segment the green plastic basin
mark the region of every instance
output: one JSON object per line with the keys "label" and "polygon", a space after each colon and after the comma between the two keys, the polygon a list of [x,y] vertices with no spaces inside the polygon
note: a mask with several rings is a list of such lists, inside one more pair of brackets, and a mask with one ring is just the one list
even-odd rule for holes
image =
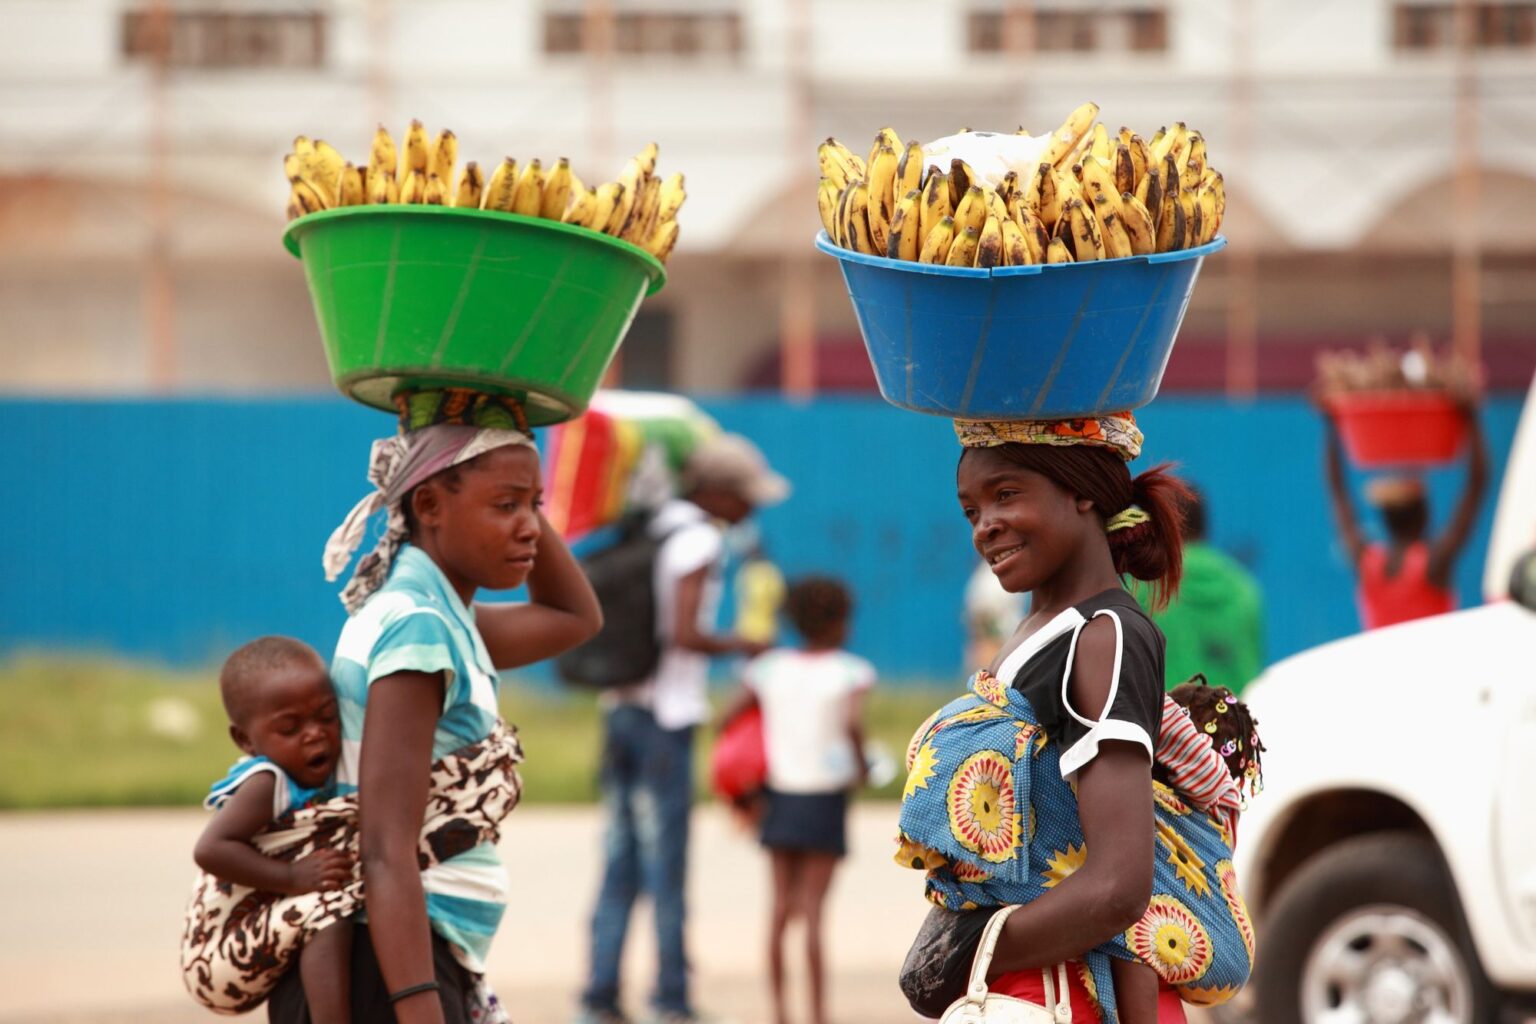
{"label": "green plastic basin", "polygon": [[654,257],[634,245],[582,228],[507,213],[431,206],[349,206],[292,220],[283,244],[302,260],[333,380],[344,394],[369,406],[394,411],[393,396],[401,390],[460,387],[513,396],[523,402],[531,425],[546,425],[574,418],[584,412],[628,329],[642,299],[664,286],[665,270]]}

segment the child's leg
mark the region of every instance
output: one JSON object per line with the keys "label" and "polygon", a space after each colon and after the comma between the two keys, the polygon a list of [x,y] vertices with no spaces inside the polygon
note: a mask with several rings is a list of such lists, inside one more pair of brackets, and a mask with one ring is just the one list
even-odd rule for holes
{"label": "child's leg", "polygon": [[1124,1024],[1157,1024],[1159,1017],[1159,977],[1153,969],[1143,964],[1111,957],[1111,970],[1120,1021]]}
{"label": "child's leg", "polygon": [[811,1001],[811,1024],[824,1024],[827,1019],[824,966],[821,936],[821,929],[824,904],[838,859],[833,853],[804,853],[799,885],[800,911],[804,920]]}
{"label": "child's leg", "polygon": [[796,909],[793,901],[798,871],[799,853],[790,850],[770,849],[772,873],[773,895],[769,935],[769,973],[773,1020],[777,1024],[785,1024],[788,1020],[785,1003],[785,978],[783,952],[784,936],[788,924]]}
{"label": "child's leg", "polygon": [[325,928],[309,939],[300,955],[300,975],[313,1024],[350,1024],[350,965],[353,924],[349,921],[340,921]]}

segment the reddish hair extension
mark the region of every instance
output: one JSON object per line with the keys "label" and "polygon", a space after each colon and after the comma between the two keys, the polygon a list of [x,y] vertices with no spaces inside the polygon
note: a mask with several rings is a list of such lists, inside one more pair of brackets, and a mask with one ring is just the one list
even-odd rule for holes
{"label": "reddish hair extension", "polygon": [[1182,576],[1184,507],[1193,495],[1189,487],[1173,475],[1171,464],[1160,465],[1132,478],[1125,462],[1114,451],[1093,445],[1058,446],[1009,443],[999,447],[999,452],[1012,463],[1043,475],[1078,497],[1091,500],[1103,521],[1135,504],[1149,514],[1151,521],[1105,535],[1117,572],[1152,584],[1152,606],[1161,611],[1177,593]]}

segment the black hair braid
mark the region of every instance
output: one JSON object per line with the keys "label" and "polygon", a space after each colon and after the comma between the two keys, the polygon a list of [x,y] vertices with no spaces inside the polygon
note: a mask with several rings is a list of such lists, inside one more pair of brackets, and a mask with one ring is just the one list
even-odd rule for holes
{"label": "black hair braid", "polygon": [[1222,757],[1240,789],[1246,788],[1251,795],[1257,795],[1263,788],[1261,755],[1266,749],[1257,730],[1257,722],[1248,706],[1240,700],[1227,688],[1209,685],[1203,674],[1198,674],[1190,680],[1172,689],[1168,695],[1187,710],[1196,727],[1210,738],[1213,745]]}

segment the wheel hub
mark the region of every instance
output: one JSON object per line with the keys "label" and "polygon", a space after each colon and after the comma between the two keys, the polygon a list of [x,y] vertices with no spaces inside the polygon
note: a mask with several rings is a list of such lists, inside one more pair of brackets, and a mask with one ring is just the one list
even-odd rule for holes
{"label": "wheel hub", "polygon": [[1438,924],[1409,907],[1377,905],[1353,909],[1335,920],[1315,941],[1301,976],[1303,1019],[1309,1024],[1472,1024],[1469,973],[1453,941]]}

